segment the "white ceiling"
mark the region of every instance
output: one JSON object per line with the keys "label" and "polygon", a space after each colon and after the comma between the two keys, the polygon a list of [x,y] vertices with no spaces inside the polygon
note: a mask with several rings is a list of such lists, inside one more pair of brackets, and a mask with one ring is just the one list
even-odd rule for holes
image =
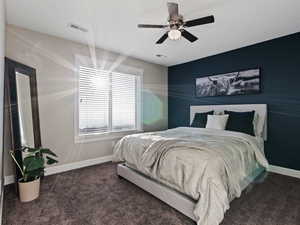
{"label": "white ceiling", "polygon": [[[300,31],[300,0],[185,0],[174,1],[180,3],[180,11],[187,20],[214,14],[216,22],[212,24],[190,28],[188,30],[200,39],[196,42],[190,43],[184,39],[177,41],[167,40],[163,45],[155,45],[156,40],[161,37],[165,30],[149,29],[137,29],[137,23],[165,24],[167,19],[166,0],[22,0],[6,0],[8,23],[36,31],[84,43],[94,44],[98,47],[102,48],[156,63],[169,66],[224,52]],[[70,23],[74,23],[89,29],[89,34],[84,34],[66,27]],[[155,54],[161,54],[168,57],[158,58]]]}

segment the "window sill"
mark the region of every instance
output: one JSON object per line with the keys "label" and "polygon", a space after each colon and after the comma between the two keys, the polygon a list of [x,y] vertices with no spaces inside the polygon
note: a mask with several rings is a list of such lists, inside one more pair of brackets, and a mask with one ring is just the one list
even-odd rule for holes
{"label": "window sill", "polygon": [[126,131],[110,132],[98,134],[89,134],[77,136],[75,136],[75,142],[76,144],[83,143],[97,142],[102,141],[115,140],[120,139],[125,136],[127,135],[139,133],[145,132],[142,130],[130,130]]}

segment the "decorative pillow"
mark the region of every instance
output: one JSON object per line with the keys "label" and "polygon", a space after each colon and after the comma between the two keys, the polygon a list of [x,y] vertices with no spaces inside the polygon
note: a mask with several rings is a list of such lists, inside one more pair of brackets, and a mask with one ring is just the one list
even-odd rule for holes
{"label": "decorative pillow", "polygon": [[227,122],[226,130],[235,131],[245,133],[250,135],[255,136],[254,129],[254,124],[253,126],[254,121],[255,111],[244,112],[224,111],[224,113],[229,115],[228,124]]}
{"label": "decorative pillow", "polygon": [[192,127],[205,128],[207,121],[207,116],[209,115],[213,115],[214,113],[214,111],[208,111],[210,112],[196,113],[195,115],[192,123],[191,126]]}
{"label": "decorative pillow", "polygon": [[224,130],[226,126],[228,118],[229,118],[229,115],[208,115],[208,117],[206,127],[207,128],[222,130]]}

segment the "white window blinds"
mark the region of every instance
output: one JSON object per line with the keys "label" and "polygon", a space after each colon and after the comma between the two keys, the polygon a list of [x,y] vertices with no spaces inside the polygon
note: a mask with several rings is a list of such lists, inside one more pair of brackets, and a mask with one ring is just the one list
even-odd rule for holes
{"label": "white window blinds", "polygon": [[119,131],[134,130],[138,129],[137,111],[138,107],[137,96],[139,91],[139,84],[140,80],[138,76],[107,71],[81,66],[79,68],[79,135]]}
{"label": "white window blinds", "polygon": [[136,99],[137,99],[136,94],[136,77],[134,76],[127,75],[114,73],[112,77],[112,126],[113,130],[131,130],[136,128]]}

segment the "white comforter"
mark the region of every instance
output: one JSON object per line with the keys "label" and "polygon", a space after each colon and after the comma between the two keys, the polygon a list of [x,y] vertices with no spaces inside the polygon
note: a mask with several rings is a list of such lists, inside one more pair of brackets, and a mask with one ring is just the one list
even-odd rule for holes
{"label": "white comforter", "polygon": [[266,168],[268,167],[268,163],[263,153],[263,146],[257,138],[242,133],[211,129],[193,128],[182,127],[165,131],[130,135],[125,137],[118,142],[114,149],[114,161],[125,161],[128,165],[153,178],[179,191],[188,195],[197,201],[194,213],[199,225],[218,225],[223,220],[225,212],[229,207],[230,201],[241,194],[241,181],[249,175],[257,163]]}

